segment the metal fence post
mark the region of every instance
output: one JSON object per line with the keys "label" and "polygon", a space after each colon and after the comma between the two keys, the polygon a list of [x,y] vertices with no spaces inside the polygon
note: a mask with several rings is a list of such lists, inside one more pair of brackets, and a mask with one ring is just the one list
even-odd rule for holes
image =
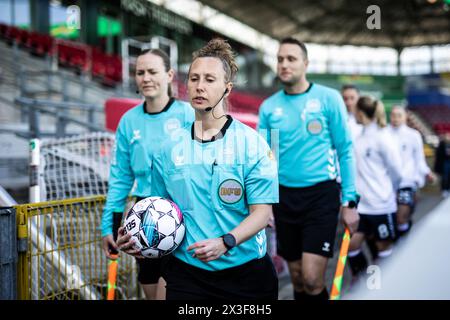
{"label": "metal fence post", "polygon": [[68,90],[67,85],[67,80],[65,75],[61,75],[62,81],[62,98],[64,102],[69,101],[69,98],[67,90]]}
{"label": "metal fence post", "polygon": [[83,103],[86,103],[86,97],[87,85],[86,76],[83,74],[81,77],[81,99]]}
{"label": "metal fence post", "polygon": [[[20,95],[20,97],[26,97],[27,95],[26,81],[25,74],[23,67],[24,66],[20,66],[19,68],[18,83]],[[22,105],[21,106],[21,122],[26,122],[26,120],[29,110]]]}
{"label": "metal fence post", "polygon": [[32,138],[40,138],[39,118],[39,109],[38,111],[36,107],[35,109],[35,103],[33,100],[33,103],[27,107],[29,116],[29,128],[31,135]]}
{"label": "metal fence post", "polygon": [[57,138],[61,138],[65,136],[66,130],[67,121],[65,117],[62,115],[66,113],[65,111],[57,110],[56,113],[57,117],[56,118],[56,136]]}
{"label": "metal fence post", "polygon": [[18,254],[17,247],[16,224],[16,214],[14,208],[9,207],[0,208],[0,300],[13,300],[17,299],[17,268]]}

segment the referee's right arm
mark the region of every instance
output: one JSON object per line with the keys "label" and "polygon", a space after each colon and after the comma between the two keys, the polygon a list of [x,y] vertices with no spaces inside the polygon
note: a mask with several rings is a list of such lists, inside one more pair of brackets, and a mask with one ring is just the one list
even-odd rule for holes
{"label": "referee's right arm", "polygon": [[108,185],[108,191],[106,203],[102,214],[101,231],[101,236],[104,237],[113,234],[113,212],[123,212],[125,208],[126,200],[133,185],[135,178],[130,163],[130,157],[129,144],[124,133],[122,120],[117,129],[115,144],[111,161],[110,173]]}

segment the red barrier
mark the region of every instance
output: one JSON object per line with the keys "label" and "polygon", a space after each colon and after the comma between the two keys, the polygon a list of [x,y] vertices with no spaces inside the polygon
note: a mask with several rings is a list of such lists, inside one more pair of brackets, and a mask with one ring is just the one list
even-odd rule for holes
{"label": "red barrier", "polygon": [[[115,132],[120,120],[124,113],[133,107],[141,103],[143,101],[138,99],[120,98],[111,98],[106,101],[105,106],[105,126],[107,130]],[[228,112],[232,117],[253,128],[253,129],[257,129],[258,120],[258,116],[254,114],[248,113],[232,112]]]}
{"label": "red barrier", "polygon": [[139,99],[119,98],[111,98],[106,100],[105,107],[105,129],[112,131],[116,131],[117,127],[122,116],[128,110],[142,102],[143,101]]}

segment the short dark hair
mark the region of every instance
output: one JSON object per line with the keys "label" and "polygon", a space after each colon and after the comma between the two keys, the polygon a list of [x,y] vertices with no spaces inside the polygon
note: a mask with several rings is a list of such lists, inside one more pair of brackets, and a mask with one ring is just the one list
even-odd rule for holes
{"label": "short dark hair", "polygon": [[285,44],[293,44],[298,45],[301,49],[303,53],[305,58],[308,59],[308,56],[306,47],[304,43],[295,38],[291,37],[285,37],[287,38],[283,38],[280,42],[280,45]]}
{"label": "short dark hair", "polygon": [[359,93],[360,91],[358,87],[356,85],[352,84],[344,84],[341,89],[342,92],[346,90],[352,89],[357,91]]}

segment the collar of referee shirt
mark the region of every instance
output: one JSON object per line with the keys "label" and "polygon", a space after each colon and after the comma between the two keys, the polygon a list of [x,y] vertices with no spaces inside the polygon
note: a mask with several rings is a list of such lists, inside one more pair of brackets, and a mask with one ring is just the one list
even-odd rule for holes
{"label": "collar of referee shirt", "polygon": [[313,84],[311,81],[308,87],[304,92],[296,93],[289,93],[285,91],[287,90],[283,90],[284,94],[287,95],[291,96],[302,95],[308,93],[311,89],[313,85]]}
{"label": "collar of referee shirt", "polygon": [[175,100],[173,97],[170,97],[169,101],[168,102],[164,108],[161,111],[157,112],[147,112],[146,107],[146,101],[143,102],[143,107],[144,113],[151,115],[155,115],[168,111],[170,107],[171,107]]}
{"label": "collar of referee shirt", "polygon": [[227,120],[221,129],[219,133],[218,133],[210,139],[208,140],[203,140],[199,138],[195,135],[194,127],[194,123],[192,123],[191,130],[191,136],[192,140],[195,140],[201,143],[206,143],[215,141],[223,138],[226,132],[226,131],[230,126],[233,120],[233,119],[230,115],[226,115],[227,119]]}

